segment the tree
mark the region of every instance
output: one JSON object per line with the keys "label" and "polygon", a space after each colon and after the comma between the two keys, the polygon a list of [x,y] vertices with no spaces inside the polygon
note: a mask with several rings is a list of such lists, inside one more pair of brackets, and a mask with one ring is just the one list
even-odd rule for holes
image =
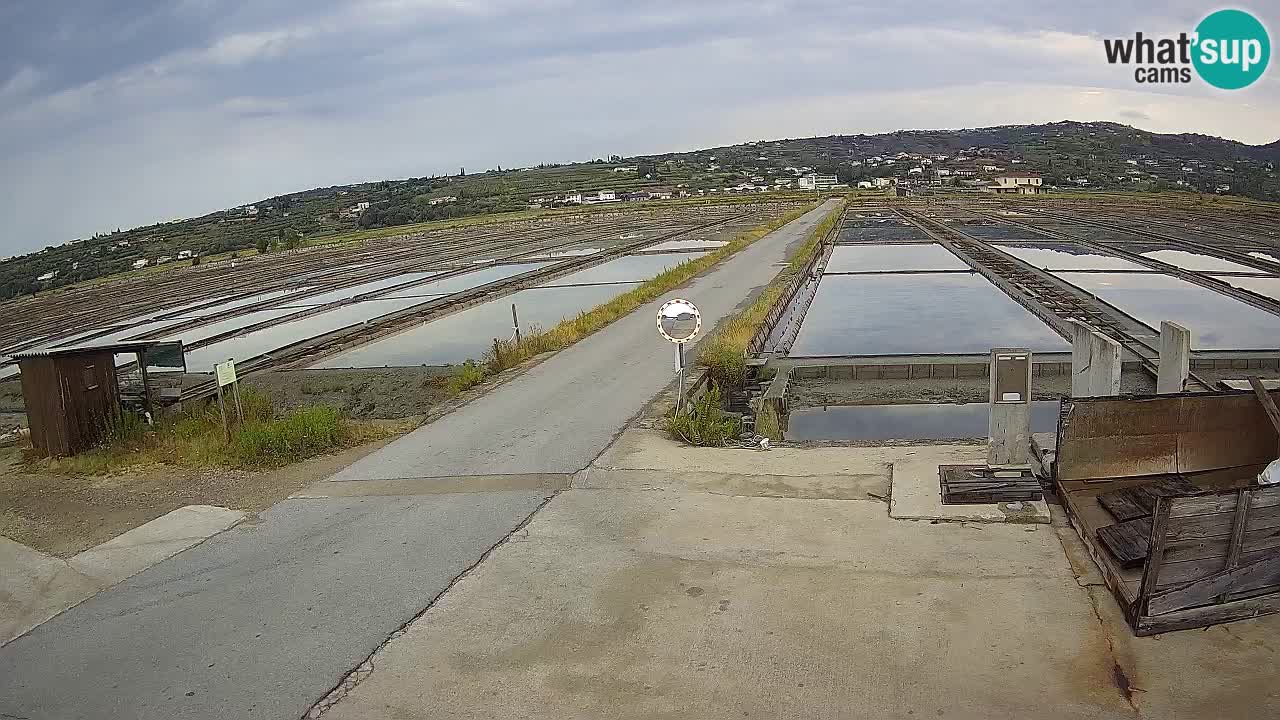
{"label": "tree", "polygon": [[271,243],[270,239],[267,237],[260,237],[256,244],[257,251],[261,254],[265,254],[269,251]]}

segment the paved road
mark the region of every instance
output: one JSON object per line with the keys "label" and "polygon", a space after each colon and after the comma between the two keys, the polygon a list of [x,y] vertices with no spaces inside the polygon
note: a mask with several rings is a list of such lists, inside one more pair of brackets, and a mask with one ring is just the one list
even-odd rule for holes
{"label": "paved road", "polygon": [[[146,720],[260,718],[295,720],[391,634],[433,601],[457,577],[529,517],[554,492],[556,475],[583,469],[639,409],[672,380],[671,347],[655,337],[654,302],[438,422],[420,429],[321,484],[315,497],[288,499],[264,514],[259,522],[243,525],[164,562],[74,608],[0,650],[0,718]],[[809,214],[750,247],[680,293],[697,302],[712,325],[775,275],[787,248],[804,237],[829,206]]]}

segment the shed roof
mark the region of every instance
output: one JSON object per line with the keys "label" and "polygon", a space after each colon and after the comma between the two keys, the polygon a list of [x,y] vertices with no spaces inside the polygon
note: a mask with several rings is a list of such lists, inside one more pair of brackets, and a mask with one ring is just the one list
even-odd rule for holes
{"label": "shed roof", "polygon": [[116,353],[124,353],[146,351],[160,345],[172,344],[172,341],[149,340],[151,341],[127,341],[96,345],[88,344],[61,348],[57,347],[31,350],[14,353],[9,356],[14,360],[19,360],[32,358],[59,357],[107,352]]}

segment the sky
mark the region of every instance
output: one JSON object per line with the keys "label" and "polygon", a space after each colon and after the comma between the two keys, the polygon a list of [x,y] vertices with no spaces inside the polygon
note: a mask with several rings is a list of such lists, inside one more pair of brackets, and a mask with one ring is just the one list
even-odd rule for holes
{"label": "sky", "polygon": [[[1138,85],[1130,69],[1106,64],[1101,38],[1189,32],[1215,5],[1175,0],[1161,3],[1083,0],[1067,3],[996,3],[965,0],[915,0],[909,3],[808,0],[653,0],[643,3],[471,0],[8,0],[0,5],[0,258],[106,231],[201,214],[289,192],[344,183],[588,159],[704,148],[759,139],[1076,120],[1112,120],[1159,132],[1201,132],[1259,145],[1280,138],[1280,81],[1274,68],[1244,91],[1217,91],[1198,80],[1188,85]],[[1280,9],[1256,0],[1250,10],[1277,33]]]}

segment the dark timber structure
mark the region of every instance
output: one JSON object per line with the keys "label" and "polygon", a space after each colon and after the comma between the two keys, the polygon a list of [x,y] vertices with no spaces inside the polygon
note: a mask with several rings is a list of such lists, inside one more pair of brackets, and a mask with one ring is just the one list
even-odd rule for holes
{"label": "dark timber structure", "polygon": [[33,447],[41,455],[54,457],[72,455],[83,451],[100,442],[107,430],[120,419],[122,408],[122,386],[131,384],[118,373],[115,359],[116,353],[132,353],[138,355],[135,399],[141,411],[153,412],[153,397],[147,374],[147,355],[162,346],[171,346],[176,344],[143,341],[47,350],[16,354],[14,358],[20,367],[22,387]]}
{"label": "dark timber structure", "polygon": [[1252,392],[1234,392],[1074,399],[1063,401],[1054,474],[1057,491],[1074,525],[1138,636],[1204,626],[1280,611],[1280,485],[1258,485],[1257,473],[1276,457],[1280,438],[1265,406]]}

